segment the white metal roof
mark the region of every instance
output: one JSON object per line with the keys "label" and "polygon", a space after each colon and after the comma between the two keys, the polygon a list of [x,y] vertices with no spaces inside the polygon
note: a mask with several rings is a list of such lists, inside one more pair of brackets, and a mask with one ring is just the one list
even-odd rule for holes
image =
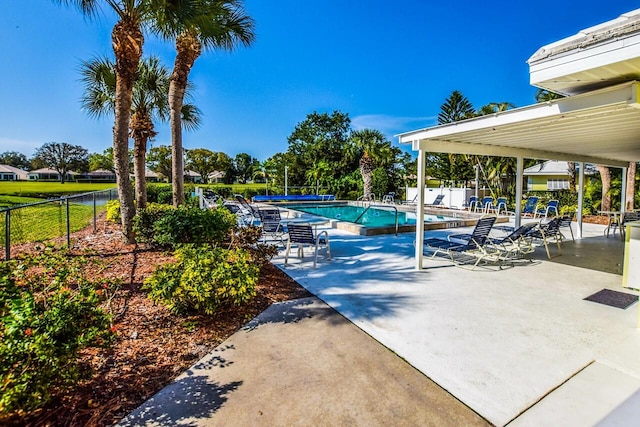
{"label": "white metal roof", "polygon": [[401,143],[412,143],[414,150],[452,153],[562,160],[625,167],[630,162],[640,161],[640,84],[634,81],[588,93],[457,122],[413,131],[398,135]]}
{"label": "white metal roof", "polygon": [[599,88],[633,80],[640,80],[640,8],[622,15],[615,19],[580,31],[574,35],[542,47],[529,58],[530,74],[530,83],[535,86],[566,95],[573,95],[588,92]]}

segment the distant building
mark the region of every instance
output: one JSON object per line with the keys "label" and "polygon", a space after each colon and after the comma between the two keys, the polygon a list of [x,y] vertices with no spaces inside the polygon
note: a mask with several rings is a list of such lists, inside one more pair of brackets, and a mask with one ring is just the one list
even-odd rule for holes
{"label": "distant building", "polygon": [[[523,175],[527,180],[527,191],[545,191],[568,190],[570,187],[570,176],[568,162],[564,161],[558,161],[550,160],[524,169]],[[585,164],[585,175],[592,175],[596,173],[596,169],[593,165]]]}
{"label": "distant building", "polygon": [[102,169],[99,169],[89,172],[83,176],[90,182],[116,182],[116,177],[115,172],[108,170]]}
{"label": "distant building", "polygon": [[0,181],[9,181],[28,180],[28,172],[18,168],[12,166],[6,165],[0,165]]}
{"label": "distant building", "polygon": [[[28,172],[28,180],[33,181],[61,181],[59,173],[55,170],[48,168],[42,168]],[[73,181],[77,175],[80,175],[76,172],[68,171],[65,177],[65,181]]]}
{"label": "distant building", "polygon": [[214,171],[210,173],[209,173],[207,177],[208,178],[208,182],[213,183],[219,183],[223,182],[225,176],[225,172],[219,171]]}
{"label": "distant building", "polygon": [[191,170],[185,170],[184,175],[184,180],[185,182],[198,183],[202,183],[203,181],[201,174]]}

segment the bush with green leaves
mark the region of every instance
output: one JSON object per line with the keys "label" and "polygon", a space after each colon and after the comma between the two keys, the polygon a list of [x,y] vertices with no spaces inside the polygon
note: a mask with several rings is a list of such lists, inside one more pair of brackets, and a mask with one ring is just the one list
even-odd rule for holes
{"label": "bush with green leaves", "polygon": [[53,390],[60,390],[79,381],[78,354],[81,349],[92,346],[104,346],[109,345],[113,336],[110,316],[99,307],[102,296],[100,287],[77,273],[77,268],[86,261],[79,257],[74,260],[55,254],[48,256],[43,254],[0,264],[0,382],[2,389],[0,396],[0,413],[29,411],[45,404],[50,397]]}
{"label": "bush with green leaves", "polygon": [[161,219],[168,211],[174,210],[173,206],[156,203],[149,203],[146,208],[138,209],[133,221],[133,228],[136,235],[136,241],[144,243],[154,243],[155,230],[154,227],[155,223]]}
{"label": "bush with green leaves", "polygon": [[153,235],[151,242],[162,247],[173,248],[180,244],[188,243],[217,245],[227,240],[230,232],[237,223],[236,217],[226,209],[220,208],[203,210],[198,208],[181,206],[174,209],[167,210],[160,219],[154,222]]}
{"label": "bush with green leaves", "polygon": [[237,305],[245,303],[255,296],[255,288],[259,273],[259,267],[253,263],[251,255],[243,249],[228,249],[206,246],[184,245],[174,252],[178,262],[160,267],[145,281],[144,288],[148,291],[151,299],[166,306],[172,311],[179,314],[198,313],[213,314],[220,306]]}

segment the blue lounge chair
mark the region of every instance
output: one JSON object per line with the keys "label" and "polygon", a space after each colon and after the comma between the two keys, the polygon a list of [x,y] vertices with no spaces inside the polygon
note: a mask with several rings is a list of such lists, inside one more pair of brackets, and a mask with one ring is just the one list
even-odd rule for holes
{"label": "blue lounge chair", "polygon": [[495,206],[494,205],[493,209],[497,216],[498,215],[499,215],[501,211],[503,211],[508,214],[507,205],[507,198],[503,197],[498,197]]}
{"label": "blue lounge chair", "polygon": [[552,238],[556,242],[558,249],[558,256],[561,255],[561,243],[564,237],[560,231],[560,225],[563,217],[555,217],[547,223],[540,223],[539,227],[533,229],[526,237],[528,237],[541,240],[544,244],[548,259],[552,258],[549,250],[548,243]]}
{"label": "blue lounge chair", "polygon": [[524,206],[522,210],[522,216],[528,216],[535,217],[536,213],[536,210],[539,198],[536,196],[529,196],[526,201]]}
{"label": "blue lounge chair", "polygon": [[439,206],[443,205],[443,203],[444,195],[442,194],[438,195],[437,195],[433,202],[430,204],[424,204],[427,206]]}
{"label": "blue lounge chair", "polygon": [[533,237],[531,235],[535,229],[539,224],[536,222],[532,222],[523,225],[512,231],[507,235],[499,239],[491,238],[488,243],[501,252],[501,257],[508,261],[516,258],[520,258],[527,254],[531,253],[535,251],[532,241]]}
{"label": "blue lounge chair", "polygon": [[559,201],[557,200],[550,200],[547,204],[547,206],[536,210],[536,216],[539,217],[545,216],[543,217],[548,218],[550,214],[554,213],[554,217],[559,215],[558,207]]}
{"label": "blue lounge chair", "polygon": [[479,219],[473,232],[465,243],[454,242],[443,239],[433,238],[424,240],[425,250],[433,252],[431,256],[432,260],[437,254],[444,254],[448,255],[453,263],[460,266],[468,264],[474,261],[472,269],[478,266],[481,261],[499,261],[496,251],[490,252],[485,244],[487,241],[489,233],[496,219],[496,216],[488,216]]}
{"label": "blue lounge chair", "polygon": [[478,205],[478,198],[475,196],[470,196],[469,200],[465,205],[464,203],[463,207],[468,209],[469,211],[476,210]]}
{"label": "blue lounge chair", "polygon": [[489,196],[487,196],[483,198],[481,208],[482,209],[484,213],[488,213],[492,210],[493,206],[493,197]]}

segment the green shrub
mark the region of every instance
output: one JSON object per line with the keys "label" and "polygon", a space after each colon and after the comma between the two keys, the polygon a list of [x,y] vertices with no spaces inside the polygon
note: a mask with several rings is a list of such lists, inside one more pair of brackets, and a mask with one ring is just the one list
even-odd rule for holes
{"label": "green shrub", "polygon": [[144,288],[149,290],[149,296],[153,301],[163,304],[175,313],[184,314],[195,312],[212,314],[222,305],[239,305],[248,301],[255,295],[255,286],[258,280],[259,268],[253,263],[250,255],[242,249],[227,250],[227,249],[202,246],[186,245],[176,250],[175,254],[178,261],[174,264],[167,265],[160,267],[145,281]]}
{"label": "green shrub", "polygon": [[133,228],[136,235],[136,240],[139,242],[150,243],[154,243],[154,239],[155,233],[154,228],[154,224],[161,219],[166,212],[174,209],[172,206],[164,204],[154,203],[149,203],[146,208],[138,209],[133,221]]}
{"label": "green shrub", "polygon": [[148,203],[160,203],[158,199],[158,195],[162,192],[171,192],[171,184],[155,183],[151,183],[147,185],[147,199]]}
{"label": "green shrub", "polygon": [[[99,308],[101,290],[97,290],[95,285],[77,276],[74,268],[85,260],[74,261],[55,255],[46,258],[43,256],[0,264],[0,382],[2,389],[0,396],[0,413],[29,411],[45,404],[53,391],[73,384],[79,380],[78,354],[81,349],[91,346],[107,345],[113,336],[110,327],[110,316]],[[24,274],[31,267],[35,267],[38,273]],[[41,264],[47,258],[46,265]]]}
{"label": "green shrub", "polygon": [[173,194],[171,189],[170,188],[168,189],[164,189],[157,194],[157,203],[164,204],[172,205],[173,201]]}
{"label": "green shrub", "polygon": [[111,200],[106,203],[107,214],[106,212],[106,218],[108,221],[115,222],[120,222],[121,218],[120,217],[120,204],[119,200]]}
{"label": "green shrub", "polygon": [[181,206],[175,209],[167,210],[161,218],[154,223],[153,238],[153,243],[163,247],[175,248],[179,244],[191,243],[216,245],[228,239],[229,233],[236,224],[236,217],[226,209],[222,208],[204,210],[197,208]]}

